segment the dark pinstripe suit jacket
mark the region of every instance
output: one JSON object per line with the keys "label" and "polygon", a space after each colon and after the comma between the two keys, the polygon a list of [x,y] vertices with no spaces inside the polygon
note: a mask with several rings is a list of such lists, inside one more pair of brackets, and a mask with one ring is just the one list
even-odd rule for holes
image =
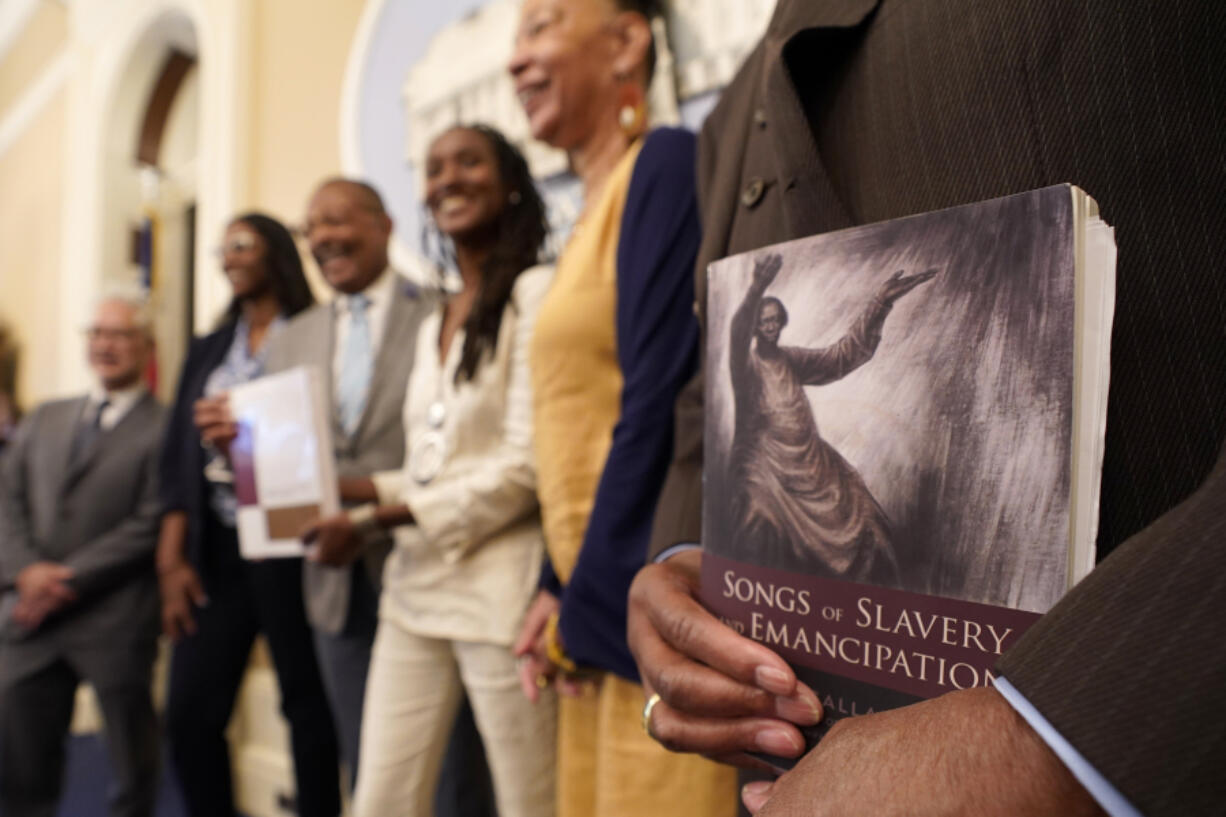
{"label": "dark pinstripe suit jacket", "polygon": [[[705,293],[701,271],[714,259],[779,241],[1065,182],[1077,183],[1096,197],[1119,242],[1118,286],[1099,546],[1101,555],[1136,537],[1008,656],[1003,671],[1078,748],[1146,814],[1219,813],[1226,784],[1226,650],[1214,643],[1226,635],[1226,478],[1220,474],[1176,521],[1155,522],[1206,482],[1226,433],[1226,54],[1226,2],[1193,0],[781,0],[769,28],[703,128],[698,179],[705,235],[698,259],[700,305]],[[653,549],[700,537],[702,388],[693,382],[678,405],[677,455],[657,511]]]}

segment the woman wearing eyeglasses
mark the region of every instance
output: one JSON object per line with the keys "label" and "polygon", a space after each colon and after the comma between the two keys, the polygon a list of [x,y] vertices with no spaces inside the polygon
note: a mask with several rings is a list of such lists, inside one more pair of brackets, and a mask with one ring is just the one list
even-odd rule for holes
{"label": "woman wearing eyeglasses", "polygon": [[306,817],[333,817],[340,812],[337,742],[304,611],[300,559],[244,562],[239,555],[235,523],[236,499],[225,455],[200,430],[214,419],[227,390],[263,375],[266,342],[285,320],[314,304],[298,252],[287,229],[272,218],[255,213],[238,216],[228,225],[219,254],[233,293],[231,303],[216,331],[191,343],[163,447],[161,474],[164,513],[157,556],[164,631],[176,644],[171,664],[166,723],[172,761],[192,817],[234,816],[229,753],[224,735],[256,634],[265,635],[278,678],[282,711],[289,723],[297,791],[297,813]]}

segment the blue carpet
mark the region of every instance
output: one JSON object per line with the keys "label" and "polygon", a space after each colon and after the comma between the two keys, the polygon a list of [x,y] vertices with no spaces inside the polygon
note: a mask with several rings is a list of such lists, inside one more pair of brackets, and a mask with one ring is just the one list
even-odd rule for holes
{"label": "blue carpet", "polygon": [[[68,741],[64,788],[57,817],[107,817],[107,793],[112,780],[111,770],[104,743],[100,735],[72,736]],[[182,797],[172,774],[168,770],[168,759],[164,757],[157,804],[155,812],[156,817],[187,817]]]}
{"label": "blue carpet", "polygon": [[[111,767],[101,735],[72,736],[68,742],[67,760],[63,795],[57,817],[107,817],[107,795],[111,782]],[[159,790],[156,817],[186,817],[182,796],[168,768],[168,759],[164,757],[162,765],[162,780]]]}

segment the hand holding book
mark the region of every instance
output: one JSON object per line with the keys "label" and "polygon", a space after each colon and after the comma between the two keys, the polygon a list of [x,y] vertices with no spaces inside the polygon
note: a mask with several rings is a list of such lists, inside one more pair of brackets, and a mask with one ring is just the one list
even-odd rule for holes
{"label": "hand holding book", "polygon": [[[235,432],[228,450],[237,505],[236,520],[242,556],[251,559],[303,556],[302,532],[319,519],[327,519],[341,511],[331,435],[331,418],[320,372],[313,367],[299,367],[245,383],[231,390],[221,406],[197,405],[197,422],[216,416],[222,426],[221,408],[231,417]],[[329,529],[329,543],[341,541],[340,531]],[[337,564],[344,554],[337,550]]]}
{"label": "hand holding book", "polygon": [[307,558],[318,563],[335,567],[347,566],[357,559],[362,550],[363,540],[361,533],[346,513],[339,513],[310,522],[302,531],[301,539],[306,547]]}
{"label": "hand holding book", "polygon": [[719,761],[756,769],[766,765],[746,753],[758,751],[794,759],[802,753],[805,743],[798,727],[815,725],[823,715],[815,692],[797,679],[791,667],[776,652],[729,629],[705,609],[699,601],[701,551],[691,550],[640,571],[631,588],[629,599],[628,636],[646,692],[660,694],[660,702],[651,710],[650,734],[672,750],[698,752]]}
{"label": "hand holding book", "polygon": [[[1105,410],[1107,357],[1114,278],[1112,235],[1083,191],[1063,186],[797,241],[716,262],[708,274],[703,548],[645,568],[632,588],[627,631],[644,683],[661,696],[651,713],[650,732],[672,749],[692,751],[746,765],[745,753],[776,754],[773,766],[788,766],[804,751],[792,739],[814,746],[841,720],[875,722],[873,713],[991,683],[997,659],[1092,563]],[[800,717],[801,689],[821,692],[811,720]],[[896,813],[881,805],[835,813]]]}
{"label": "hand holding book", "polygon": [[193,405],[193,421],[200,433],[202,444],[217,451],[222,457],[229,459],[229,447],[236,437],[238,432],[237,424],[231,412],[227,395],[223,394],[198,399]]}

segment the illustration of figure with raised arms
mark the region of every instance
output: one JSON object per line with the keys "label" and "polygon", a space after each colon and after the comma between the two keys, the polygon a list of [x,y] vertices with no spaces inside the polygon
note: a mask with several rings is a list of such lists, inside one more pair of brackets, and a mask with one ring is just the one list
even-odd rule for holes
{"label": "illustration of figure with raised arms", "polygon": [[731,478],[734,486],[732,516],[738,541],[788,554],[787,559],[821,575],[896,587],[900,578],[888,518],[855,468],[821,437],[804,387],[825,385],[841,379],[872,359],[881,340],[884,323],[896,300],[936,275],[935,268],[909,276],[900,270],[884,281],[840,340],[824,348],[812,349],[779,345],[780,334],[788,321],[787,309],[778,298],[764,295],[784,264],[780,254],[767,254],[756,260],[751,284],[731,322],[729,356],[735,405],[735,430],[731,454]]}

